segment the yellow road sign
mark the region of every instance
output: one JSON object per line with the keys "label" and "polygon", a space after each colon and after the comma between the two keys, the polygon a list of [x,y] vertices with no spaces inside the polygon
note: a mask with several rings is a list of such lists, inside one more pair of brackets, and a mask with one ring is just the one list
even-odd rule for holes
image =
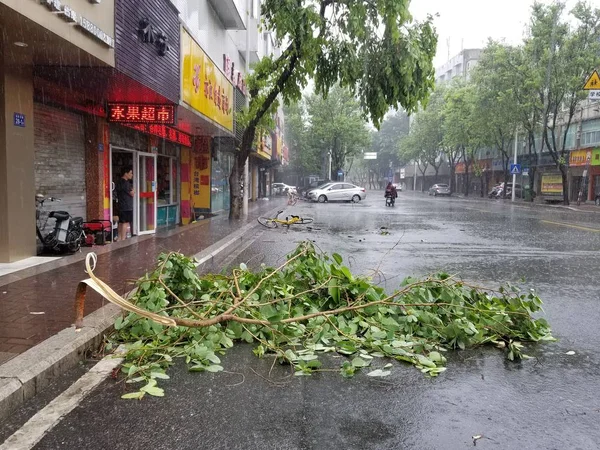
{"label": "yellow road sign", "polygon": [[598,73],[598,71],[594,70],[594,71],[591,75],[587,80],[585,85],[583,89],[586,90],[599,90],[600,88],[600,76]]}

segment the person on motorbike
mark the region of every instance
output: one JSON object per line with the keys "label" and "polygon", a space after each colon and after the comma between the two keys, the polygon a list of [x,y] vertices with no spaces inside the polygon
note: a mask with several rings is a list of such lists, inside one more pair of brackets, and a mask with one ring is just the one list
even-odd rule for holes
{"label": "person on motorbike", "polygon": [[397,190],[395,186],[394,186],[392,182],[389,182],[385,190],[385,194],[384,197],[386,198],[390,197],[392,199],[392,203],[394,203],[396,198],[398,197]]}

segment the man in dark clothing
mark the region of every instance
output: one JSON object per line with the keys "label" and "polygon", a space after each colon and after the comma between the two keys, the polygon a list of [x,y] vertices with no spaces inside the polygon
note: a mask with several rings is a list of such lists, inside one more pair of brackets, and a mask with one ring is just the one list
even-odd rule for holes
{"label": "man in dark clothing", "polygon": [[119,214],[118,235],[120,240],[123,240],[127,238],[127,231],[128,225],[131,226],[131,234],[133,234],[133,230],[132,226],[133,222],[133,202],[134,192],[132,184],[133,173],[131,165],[123,168],[121,177],[117,183],[115,188],[117,193],[119,208]]}

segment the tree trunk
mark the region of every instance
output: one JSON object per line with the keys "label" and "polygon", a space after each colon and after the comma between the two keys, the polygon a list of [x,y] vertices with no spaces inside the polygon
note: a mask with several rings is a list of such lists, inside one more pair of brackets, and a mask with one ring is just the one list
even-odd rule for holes
{"label": "tree trunk", "polygon": [[569,197],[568,183],[567,172],[567,167],[561,163],[560,168],[562,178],[563,192],[563,197],[564,205],[567,206],[570,204]]}
{"label": "tree trunk", "polygon": [[469,181],[469,165],[468,165],[465,160],[465,180],[466,184],[465,189],[465,197],[468,197],[469,193],[469,186],[470,188]]}
{"label": "tree trunk", "polygon": [[[241,189],[241,180],[243,173],[243,167],[245,163],[245,159],[242,162],[241,153],[237,153],[234,158],[232,170],[229,178],[230,194],[230,208],[229,219],[240,219],[242,211],[242,206],[243,199]],[[245,189],[248,189],[248,186],[244,186]]]}
{"label": "tree trunk", "polygon": [[450,192],[455,193],[456,189],[455,170],[455,167],[454,162],[451,162],[450,165],[450,177],[449,175],[450,180],[449,184],[450,188]]}

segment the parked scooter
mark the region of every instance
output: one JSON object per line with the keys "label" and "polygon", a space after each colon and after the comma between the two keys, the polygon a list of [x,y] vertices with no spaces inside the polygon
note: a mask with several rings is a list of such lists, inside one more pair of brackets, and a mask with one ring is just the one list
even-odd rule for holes
{"label": "parked scooter", "polygon": [[502,197],[503,188],[503,184],[499,184],[495,186],[494,186],[490,192],[488,194],[488,198],[494,199],[498,199]]}
{"label": "parked scooter", "polygon": [[[72,253],[77,252],[85,241],[85,234],[83,228],[83,217],[72,217],[67,211],[53,211],[49,212],[42,226],[40,228],[40,222],[42,214],[41,210],[45,201],[60,201],[60,199],[51,197],[46,198],[43,194],[36,194],[36,234],[41,244],[41,252],[62,253]],[[46,227],[47,221],[51,218],[55,220],[53,229],[44,236],[41,231]]]}

